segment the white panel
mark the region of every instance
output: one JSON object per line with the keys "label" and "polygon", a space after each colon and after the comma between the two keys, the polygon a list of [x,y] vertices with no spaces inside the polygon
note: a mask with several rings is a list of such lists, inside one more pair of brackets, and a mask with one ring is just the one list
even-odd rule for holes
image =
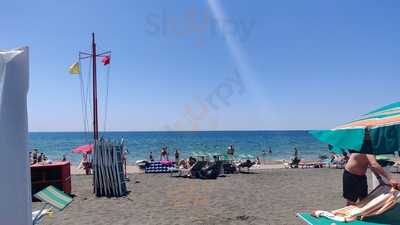
{"label": "white panel", "polygon": [[6,51],[0,49],[0,181],[0,224],[9,225],[27,225],[32,223],[31,218],[31,193],[30,170],[28,162],[27,145],[27,94],[29,82],[29,54],[27,46],[26,48],[17,49]]}

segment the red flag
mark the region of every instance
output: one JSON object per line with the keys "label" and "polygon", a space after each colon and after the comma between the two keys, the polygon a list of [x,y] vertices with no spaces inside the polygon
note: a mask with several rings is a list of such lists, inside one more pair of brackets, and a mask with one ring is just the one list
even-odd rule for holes
{"label": "red flag", "polygon": [[107,65],[110,64],[110,57],[111,56],[107,55],[103,57],[102,60],[103,65]]}

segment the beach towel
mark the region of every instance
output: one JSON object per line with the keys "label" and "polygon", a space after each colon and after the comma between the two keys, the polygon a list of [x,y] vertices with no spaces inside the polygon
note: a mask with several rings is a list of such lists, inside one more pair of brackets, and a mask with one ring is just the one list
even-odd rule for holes
{"label": "beach towel", "polygon": [[73,199],[69,196],[63,192],[59,190],[53,186],[48,186],[48,187],[35,194],[34,197],[46,203],[41,210],[40,210],[36,212],[32,213],[32,222],[34,225],[37,224],[44,215],[50,215],[52,214],[51,209],[44,209],[49,205],[61,211],[71,203]]}
{"label": "beach towel", "polygon": [[167,166],[171,166],[173,162],[169,160],[162,160],[159,162],[163,165]]}
{"label": "beach towel", "polygon": [[[382,215],[394,208],[398,208],[398,202],[400,198],[400,192],[391,187],[387,185],[380,185],[373,191],[362,201],[355,205],[349,206],[336,210],[331,211],[327,211],[317,210],[310,214],[308,213],[301,213],[297,215],[310,224],[330,224],[334,223],[338,224],[343,223],[355,222]],[[400,215],[397,219],[398,223],[396,224],[400,224]]]}
{"label": "beach towel", "polygon": [[400,217],[399,219],[400,211],[400,207],[398,206],[393,209],[390,210],[384,214],[383,215],[366,218],[365,220],[357,220],[350,222],[340,222],[334,221],[324,217],[321,217],[317,218],[311,215],[311,213],[298,213],[297,216],[299,218],[309,225],[330,225],[334,224],[339,225],[399,225]]}

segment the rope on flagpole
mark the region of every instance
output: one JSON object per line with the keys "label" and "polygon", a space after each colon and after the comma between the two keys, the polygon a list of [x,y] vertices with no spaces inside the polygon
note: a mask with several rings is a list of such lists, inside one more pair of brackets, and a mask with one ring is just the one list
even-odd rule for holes
{"label": "rope on flagpole", "polygon": [[109,90],[110,76],[111,64],[108,64],[107,68],[106,81],[106,91],[104,103],[105,110],[104,115],[104,131],[107,131],[107,122],[108,110],[108,106]]}
{"label": "rope on flagpole", "polygon": [[82,72],[81,71],[81,60],[79,56],[78,66],[79,64],[79,74],[81,93],[82,113],[82,117],[84,125],[84,134],[85,142],[86,144],[88,140],[87,131],[87,115],[86,102],[85,93],[85,89]]}

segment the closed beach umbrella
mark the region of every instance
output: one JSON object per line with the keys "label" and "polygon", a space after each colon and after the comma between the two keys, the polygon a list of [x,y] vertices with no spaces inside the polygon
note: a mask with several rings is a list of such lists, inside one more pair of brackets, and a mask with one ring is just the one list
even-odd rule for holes
{"label": "closed beach umbrella", "polygon": [[86,144],[88,145],[83,145],[73,149],[72,152],[75,153],[84,154],[82,153],[90,154],[92,152],[93,148],[93,144]]}
{"label": "closed beach umbrella", "polygon": [[249,154],[247,155],[248,157],[248,159],[253,159],[257,158],[253,155]]}
{"label": "closed beach umbrella", "polygon": [[[399,150],[400,134],[400,102],[396,102],[373,111],[365,115],[360,119],[337,127],[333,129],[329,130],[310,131],[309,133],[321,141],[329,144],[336,148],[357,151],[363,153],[367,153],[379,155],[380,154],[389,154]],[[366,134],[369,134],[369,141],[365,141]]]}
{"label": "closed beach umbrella", "polygon": [[244,154],[240,154],[239,157],[241,159],[248,159],[248,155]]}

